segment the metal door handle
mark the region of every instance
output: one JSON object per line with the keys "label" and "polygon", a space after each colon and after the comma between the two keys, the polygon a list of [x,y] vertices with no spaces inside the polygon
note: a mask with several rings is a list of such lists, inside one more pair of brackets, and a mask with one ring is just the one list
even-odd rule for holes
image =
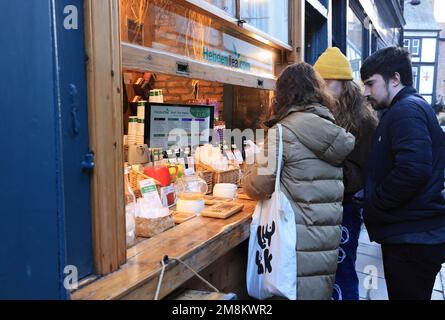
{"label": "metal door handle", "polygon": [[84,157],[84,161],[81,162],[81,165],[82,169],[87,170],[91,170],[95,168],[94,155],[93,153],[87,153]]}

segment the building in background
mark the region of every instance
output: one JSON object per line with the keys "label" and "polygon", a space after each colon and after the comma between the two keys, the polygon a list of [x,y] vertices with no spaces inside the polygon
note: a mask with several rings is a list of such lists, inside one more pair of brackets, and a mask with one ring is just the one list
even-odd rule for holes
{"label": "building in background", "polygon": [[438,23],[440,28],[442,29],[439,35],[437,67],[436,93],[436,97],[437,101],[442,101],[442,103],[445,103],[445,17],[443,13],[445,10],[445,0],[433,0],[434,10],[436,14],[436,19]]}
{"label": "building in background", "polygon": [[337,0],[332,2],[332,45],[340,48],[342,52],[346,54],[350,61],[354,72],[354,76],[358,81],[360,78],[360,70],[363,60],[379,49],[393,45],[401,45],[403,36],[403,26],[405,23],[403,16],[403,1],[380,1],[358,0]]}
{"label": "building in background", "polygon": [[436,96],[438,100],[441,99],[445,100],[445,22],[441,22],[443,23],[440,23],[442,30],[440,34],[438,49],[437,71],[436,90]]}
{"label": "building in background", "polygon": [[434,17],[433,4],[431,0],[422,0],[420,4],[416,6],[405,6],[404,14],[406,22],[404,29],[404,37],[403,46],[411,52],[413,65],[413,76],[414,86],[425,99],[433,106],[436,101],[436,96],[437,72],[439,49],[439,37],[441,28]]}

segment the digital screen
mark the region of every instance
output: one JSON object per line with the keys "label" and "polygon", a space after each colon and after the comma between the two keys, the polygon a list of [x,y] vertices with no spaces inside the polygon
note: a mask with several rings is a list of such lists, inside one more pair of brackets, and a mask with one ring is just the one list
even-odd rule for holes
{"label": "digital screen", "polygon": [[149,120],[146,126],[146,135],[147,144],[152,148],[160,148],[166,150],[179,145],[182,147],[190,146],[196,143],[200,145],[205,144],[210,142],[211,129],[213,129],[213,123],[214,107],[203,105],[186,105],[164,104],[152,104],[148,104],[146,120]]}

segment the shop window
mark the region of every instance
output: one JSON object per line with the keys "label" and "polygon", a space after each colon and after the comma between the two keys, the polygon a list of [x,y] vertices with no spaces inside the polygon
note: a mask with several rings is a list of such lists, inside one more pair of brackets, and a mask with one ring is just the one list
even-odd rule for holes
{"label": "shop window", "polygon": [[[210,63],[260,75],[274,75],[273,60],[275,54],[272,50],[264,49],[222,31],[222,27],[209,17],[178,5],[172,0],[151,0],[143,1],[144,5],[139,11],[134,6],[137,1],[121,0],[121,33],[122,41],[140,45],[161,51],[175,54]],[[215,4],[225,1],[210,1]]]}
{"label": "shop window", "polygon": [[[273,76],[277,51],[248,42],[245,38],[240,38],[228,31],[210,17],[179,5],[173,0],[150,0],[139,2],[144,4],[138,12],[133,6],[140,1],[121,0],[121,29],[123,60],[124,97],[123,116],[124,140],[124,161],[142,170],[147,163],[156,165],[158,155],[148,152],[149,162],[145,156],[138,158],[134,151],[134,139],[145,139],[135,145],[145,145],[151,149],[151,137],[146,136],[152,123],[159,120],[145,115],[142,119],[139,113],[138,102],[146,101],[167,106],[178,105],[201,105],[214,106],[214,132],[220,134],[222,128],[243,130],[260,128],[263,122],[267,117],[272,96],[271,85],[265,82]],[[129,52],[143,52],[144,60],[151,52],[153,69],[150,63],[136,65],[128,62],[130,56]],[[229,76],[236,69],[236,77],[243,77],[243,84],[239,85]],[[224,2],[227,6],[232,1],[206,1],[222,9]],[[196,68],[203,68],[209,76],[202,78],[196,76]],[[174,129],[176,118],[170,117],[165,129]],[[169,156],[168,151],[175,151],[169,144],[163,147],[163,157]],[[251,88],[246,78],[254,74],[255,83]],[[174,70],[169,68],[172,57],[177,59]],[[226,76],[215,79],[214,73],[226,73]],[[206,62],[198,65],[193,65],[194,60]],[[163,132],[155,138],[166,138]],[[134,194],[140,197],[138,185]],[[189,118],[184,118],[181,125],[185,125]],[[163,194],[162,201],[171,201]],[[136,132],[142,132],[144,126],[144,136]],[[269,78],[261,78],[262,74]],[[129,43],[137,45],[131,47]],[[160,147],[156,146],[156,153]]]}
{"label": "shop window", "polygon": [[289,33],[288,0],[242,0],[240,3],[240,13],[241,19],[247,21],[247,23],[272,36],[285,43],[289,43]]}
{"label": "shop window", "polygon": [[351,8],[348,8],[347,17],[348,24],[347,37],[347,56],[351,64],[353,71],[354,77],[356,80],[360,79],[360,69],[362,64],[363,50],[363,32],[364,28],[362,23],[352,10]]}
{"label": "shop window", "polygon": [[235,16],[236,14],[236,0],[203,0],[221,9],[227,13],[232,16]]}

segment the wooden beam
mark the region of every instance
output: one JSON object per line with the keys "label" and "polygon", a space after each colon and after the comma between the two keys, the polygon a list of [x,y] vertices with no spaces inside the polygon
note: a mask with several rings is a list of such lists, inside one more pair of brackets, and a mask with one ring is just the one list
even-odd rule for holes
{"label": "wooden beam", "polygon": [[[135,70],[143,72],[147,71],[156,72],[173,75],[177,75],[177,63],[187,65],[189,69],[189,74],[179,74],[182,76],[192,78],[218,82],[223,83],[270,90],[274,90],[276,80],[274,76],[262,76],[240,70],[236,70],[221,66],[195,60],[182,56],[136,45],[126,43],[122,43],[123,67],[127,69]],[[262,87],[258,84],[262,81]]]}
{"label": "wooden beam", "polygon": [[92,183],[93,244],[95,267],[95,272],[100,275],[105,275],[118,269],[126,260],[126,248],[123,173],[123,132],[121,82],[121,60],[119,22],[119,0],[102,1],[92,0],[85,0],[85,18],[86,48],[88,60],[87,65],[88,98],[90,141],[90,148],[94,152],[96,166],[93,173]]}

